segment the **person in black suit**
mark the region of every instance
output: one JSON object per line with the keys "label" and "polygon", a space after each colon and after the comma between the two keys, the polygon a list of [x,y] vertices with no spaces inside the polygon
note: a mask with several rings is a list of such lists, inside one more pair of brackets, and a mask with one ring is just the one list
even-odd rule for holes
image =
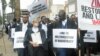
{"label": "person in black suit", "polygon": [[70,18],[73,22],[75,26],[74,27],[74,28],[78,28],[78,19],[75,14],[72,14]]}
{"label": "person in black suit", "polygon": [[[73,28],[77,28],[79,31],[78,26],[78,19],[75,14],[72,14],[70,18],[74,24]],[[77,56],[79,56],[78,52],[79,50],[79,46],[80,42],[79,44],[80,37],[79,39],[79,34],[77,34],[77,41],[78,45],[77,43],[78,47],[78,48],[74,50],[73,49],[73,54]]]}
{"label": "person in black suit", "polygon": [[[26,32],[28,28],[31,28],[32,26],[32,24],[28,22],[29,16],[27,14],[23,14],[25,15],[22,15],[22,18],[23,22],[22,23],[18,21],[17,23],[16,21],[15,28],[15,32],[22,31],[22,32]],[[18,56],[28,56],[27,47],[23,48],[18,48],[17,50],[18,52]]]}
{"label": "person in black suit", "polygon": [[[45,43],[46,43],[46,36],[44,31],[38,27],[39,25],[39,24],[38,20],[33,20],[33,27],[29,28],[26,33],[24,41],[24,46],[27,47],[28,47],[29,56],[47,56],[46,52],[47,54],[46,50],[47,51],[48,48]],[[40,32],[40,35],[42,40],[42,44],[38,44],[33,42],[31,34],[35,33],[39,32]]]}
{"label": "person in black suit", "polygon": [[[70,20],[67,16],[66,18],[66,14],[64,10],[60,10],[59,13],[59,21],[57,25],[56,24],[57,27],[55,28],[62,29],[76,29],[74,23],[73,24],[72,20]],[[57,48],[56,51],[56,56],[76,56],[74,55],[73,54],[73,49],[61,48]]]}
{"label": "person in black suit", "polygon": [[98,52],[100,52],[100,29],[98,32]]}
{"label": "person in black suit", "polygon": [[39,28],[45,31],[46,38],[48,38],[47,35],[48,28],[49,22],[48,24],[49,19],[47,18],[45,17],[47,16],[43,16],[42,15],[41,20],[39,24]]}

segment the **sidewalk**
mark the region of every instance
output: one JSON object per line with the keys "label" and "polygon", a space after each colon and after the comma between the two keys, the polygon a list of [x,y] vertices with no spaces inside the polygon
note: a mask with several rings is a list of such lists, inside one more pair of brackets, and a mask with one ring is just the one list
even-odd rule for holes
{"label": "sidewalk", "polygon": [[[8,41],[8,37],[5,33],[4,35],[1,39],[0,37],[0,53],[4,54],[2,55],[5,56],[17,56],[17,52],[16,54],[13,50],[12,42],[9,40]],[[4,43],[5,41],[5,45]]]}
{"label": "sidewalk", "polygon": [[[16,54],[13,50],[12,42],[9,40],[8,41],[8,36],[6,34],[1,38],[0,39],[0,55],[2,52],[3,56],[17,56],[17,51]],[[91,54],[93,55],[90,56],[100,56],[100,54],[98,55]],[[5,41],[5,44],[4,46],[4,42]],[[3,37],[4,39],[4,40],[3,42]],[[85,56],[86,56],[86,55],[85,54]]]}

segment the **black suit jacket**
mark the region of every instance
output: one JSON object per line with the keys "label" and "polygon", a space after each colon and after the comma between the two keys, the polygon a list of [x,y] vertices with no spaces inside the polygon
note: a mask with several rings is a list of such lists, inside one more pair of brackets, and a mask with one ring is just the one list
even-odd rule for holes
{"label": "black suit jacket", "polygon": [[[49,40],[49,42],[51,42],[51,46],[53,43],[52,43],[53,41],[52,41],[52,29],[57,28],[57,29],[77,29],[76,25],[74,24],[74,22],[71,20],[70,19],[67,19],[67,23],[65,24],[65,26],[62,25],[62,21],[60,21],[56,23],[56,26],[55,23],[54,24],[51,24],[51,26],[49,26],[50,30],[48,33],[51,35],[48,35],[49,39],[48,40]],[[55,26],[52,26],[52,25],[55,25]],[[51,27],[52,26],[52,27]],[[50,27],[51,27],[51,28]]]}
{"label": "black suit jacket", "polygon": [[[68,18],[66,23],[65,26],[63,26],[62,21],[59,21],[56,26],[57,29],[77,29],[77,28],[73,21],[69,19]],[[75,50],[73,49],[65,49],[68,51],[65,53],[69,54],[65,56],[72,56],[76,55],[75,52]],[[52,40],[52,42],[53,42],[53,41]]]}
{"label": "black suit jacket", "polygon": [[67,18],[67,22],[64,27],[63,26],[62,21],[59,21],[56,27],[57,28],[62,28],[65,29],[63,28],[67,29],[76,29],[75,26],[74,22],[72,20],[68,19]]}
{"label": "black suit jacket", "polygon": [[[31,46],[30,45],[29,41],[32,41],[31,34],[35,32],[32,31],[32,28],[29,28],[26,33],[25,35],[24,44],[25,47]],[[40,47],[44,48],[46,51],[48,49],[45,43],[46,43],[46,36],[44,31],[40,29],[39,30],[39,31],[41,35],[42,43],[44,44],[40,44]]]}
{"label": "black suit jacket", "polygon": [[[15,31],[17,32],[18,31],[22,31],[22,23],[16,23],[15,26]],[[31,22],[30,24],[29,22],[27,28],[31,28],[32,26]]]}

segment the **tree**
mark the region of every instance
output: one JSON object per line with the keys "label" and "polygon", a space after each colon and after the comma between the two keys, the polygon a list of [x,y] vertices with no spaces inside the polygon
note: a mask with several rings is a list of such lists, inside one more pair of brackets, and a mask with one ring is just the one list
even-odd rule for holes
{"label": "tree", "polygon": [[10,0],[9,7],[11,7],[13,10],[15,7],[15,0]]}
{"label": "tree", "polygon": [[1,16],[0,17],[0,26],[2,24],[2,20],[3,20]]}

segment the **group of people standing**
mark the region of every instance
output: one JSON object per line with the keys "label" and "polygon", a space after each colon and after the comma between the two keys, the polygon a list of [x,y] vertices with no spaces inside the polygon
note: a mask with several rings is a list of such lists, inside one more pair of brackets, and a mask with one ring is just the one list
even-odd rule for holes
{"label": "group of people standing", "polygon": [[[17,19],[12,20],[15,22],[11,25],[10,25],[9,29],[14,28],[15,28],[15,32],[21,31],[25,32],[25,35],[23,43],[24,47],[24,48],[13,49],[16,50],[18,52],[18,56],[78,56],[78,49],[74,49],[62,48],[53,48],[53,37],[52,30],[56,28],[61,29],[78,29],[77,17],[73,14],[72,13],[71,17],[66,16],[66,12],[64,10],[60,10],[57,16],[56,18],[55,16],[55,21],[51,21],[50,19],[45,16],[42,16],[40,21],[37,19],[33,19],[32,23],[29,22],[29,14],[26,14],[22,15],[22,22],[19,21],[21,20],[15,20]],[[32,41],[32,37],[31,34],[36,33],[38,33],[39,32],[41,37],[42,43],[43,44],[34,43],[36,42]],[[9,30],[8,33],[9,33],[9,37],[11,37],[11,30]],[[12,42],[14,42],[14,39],[12,39]]]}

